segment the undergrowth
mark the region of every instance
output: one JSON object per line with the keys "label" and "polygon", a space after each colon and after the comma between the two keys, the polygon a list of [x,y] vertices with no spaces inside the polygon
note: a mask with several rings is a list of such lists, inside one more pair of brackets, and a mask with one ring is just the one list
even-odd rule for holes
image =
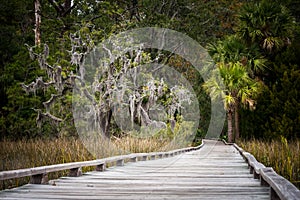
{"label": "undergrowth", "polygon": [[238,143],[242,148],[255,156],[259,162],[263,163],[266,167],[271,167],[280,175],[284,177],[292,183],[297,187],[300,188],[300,140],[296,140],[288,142],[283,136],[280,140],[275,140],[268,142],[254,139],[249,141],[241,141]]}

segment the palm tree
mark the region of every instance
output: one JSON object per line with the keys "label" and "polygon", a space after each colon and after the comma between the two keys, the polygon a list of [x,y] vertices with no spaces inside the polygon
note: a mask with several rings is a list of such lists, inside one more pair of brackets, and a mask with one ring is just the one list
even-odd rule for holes
{"label": "palm tree", "polygon": [[254,44],[258,45],[260,49],[262,49],[264,53],[269,54],[279,50],[283,47],[289,44],[292,38],[295,25],[295,21],[289,12],[287,8],[281,5],[277,2],[264,0],[260,2],[253,4],[245,4],[242,9],[238,17],[239,20],[237,30],[237,34],[242,38],[248,42],[248,44]]}
{"label": "palm tree", "polygon": [[[234,142],[233,133],[233,116],[235,116],[235,139],[239,138],[238,122],[239,124],[238,115],[238,111],[240,103],[251,108],[254,108],[255,102],[253,97],[258,93],[259,89],[259,83],[250,77],[245,67],[239,62],[234,63],[230,62],[228,63],[221,62],[217,63],[217,67],[208,81],[203,84],[204,89],[213,97],[218,97],[219,95],[223,99],[224,107],[227,112],[228,134],[228,142]],[[219,73],[226,88],[222,89],[218,84],[216,73]]]}
{"label": "palm tree", "polygon": [[[238,112],[240,105],[247,106],[252,109],[255,105],[254,96],[259,93],[260,83],[255,77],[255,73],[264,69],[266,60],[253,51],[253,48],[248,48],[237,36],[233,35],[218,42],[214,45],[213,44],[209,45],[208,50],[212,57],[216,63],[217,69],[210,78],[203,86],[208,93],[213,97],[221,96],[223,100],[224,106],[227,112],[228,128],[228,141],[233,142],[233,116],[235,124],[234,125],[235,139],[239,139],[239,117]],[[214,73],[220,73],[223,82],[225,86],[225,90],[219,86]]]}
{"label": "palm tree", "polygon": [[208,47],[209,54],[210,54],[215,62],[222,62],[226,63],[231,62],[240,62],[247,70],[249,74],[252,78],[255,78],[257,73],[261,73],[265,70],[266,66],[265,64],[267,61],[260,53],[257,47],[253,45],[248,46],[243,40],[236,35],[231,35],[224,38],[224,40],[220,40],[215,44],[209,44]]}

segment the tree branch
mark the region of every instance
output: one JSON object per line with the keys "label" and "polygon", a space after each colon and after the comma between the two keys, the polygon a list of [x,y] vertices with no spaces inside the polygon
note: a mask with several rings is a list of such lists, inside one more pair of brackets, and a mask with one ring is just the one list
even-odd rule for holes
{"label": "tree branch", "polygon": [[33,92],[36,93],[36,90],[39,89],[45,89],[55,84],[53,81],[46,83],[42,80],[42,77],[38,77],[36,80],[36,82],[33,82],[28,85],[27,85],[23,83],[21,83],[21,85],[23,89],[28,94],[29,92]]}
{"label": "tree branch", "polygon": [[62,95],[51,94],[51,97],[48,101],[44,102],[43,103],[44,107],[45,105],[46,111],[46,112],[50,112],[50,106],[54,103],[57,98],[61,96]]}
{"label": "tree branch", "polygon": [[36,122],[38,127],[41,128],[42,123],[47,119],[49,118],[50,119],[53,121],[58,123],[63,122],[63,119],[58,118],[47,112],[46,113],[42,113],[41,109],[32,109],[38,113],[37,115]]}
{"label": "tree branch", "polygon": [[69,14],[70,14],[71,10],[77,5],[75,3],[74,5],[68,8],[65,8],[65,10],[62,14],[62,17],[64,17]]}
{"label": "tree branch", "polygon": [[63,9],[64,8],[55,1],[53,0],[48,0],[49,3],[54,7],[57,12],[57,14],[58,14],[62,13]]}

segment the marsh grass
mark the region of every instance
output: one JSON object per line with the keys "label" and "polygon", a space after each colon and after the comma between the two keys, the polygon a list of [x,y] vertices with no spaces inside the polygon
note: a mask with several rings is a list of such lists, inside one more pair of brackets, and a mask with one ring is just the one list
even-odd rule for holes
{"label": "marsh grass", "polygon": [[[92,160],[97,158],[98,159],[111,156],[131,153],[165,151],[179,147],[177,146],[168,145],[170,140],[165,139],[163,140],[155,138],[139,138],[127,136],[122,138],[111,138],[110,144],[114,148],[107,148],[103,142],[104,141],[94,141],[94,145],[98,147],[97,155],[92,155],[85,147],[80,139],[72,138],[44,139],[38,139],[14,141],[5,140],[0,142],[0,156],[1,162],[0,167],[0,171],[20,169],[71,162]],[[29,183],[29,177],[22,178],[3,181],[0,181],[0,189],[3,189],[15,187]],[[68,171],[57,172],[48,174],[49,180],[57,178],[62,176],[66,176]],[[92,167],[85,167],[82,172],[94,170]]]}
{"label": "marsh grass", "polygon": [[290,141],[289,143],[283,136],[280,140],[276,140],[268,142],[254,139],[249,141],[243,141],[237,142],[242,148],[255,156],[259,162],[263,163],[265,166],[272,167],[279,174],[287,179],[291,182],[297,187],[300,188],[300,140]]}
{"label": "marsh grass", "polygon": [[[84,147],[79,140],[72,138],[62,138],[58,139],[50,139],[44,140],[40,139],[28,140],[13,141],[5,140],[0,142],[0,158],[1,160],[0,171],[12,170],[17,169],[28,168],[40,166],[48,165],[71,162],[78,161],[83,161],[93,159],[93,157]],[[24,177],[24,178],[2,181],[1,182],[1,189],[15,187],[22,185],[29,182],[29,177]],[[63,171],[55,173],[49,173],[49,179],[54,178],[61,176],[66,175],[66,171]]]}
{"label": "marsh grass", "polygon": [[167,145],[167,141],[165,140],[160,141],[160,140],[154,138],[150,138],[146,139],[141,138],[129,137],[131,136],[120,139],[114,139],[113,141],[116,148],[120,150],[123,154],[131,153],[135,153],[146,152],[144,153],[151,152],[164,150],[168,150],[164,147]]}

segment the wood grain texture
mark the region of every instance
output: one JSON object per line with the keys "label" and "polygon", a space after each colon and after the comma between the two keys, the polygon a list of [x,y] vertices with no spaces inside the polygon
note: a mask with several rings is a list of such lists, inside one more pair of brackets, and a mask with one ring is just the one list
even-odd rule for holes
{"label": "wood grain texture", "polygon": [[271,168],[264,168],[260,170],[261,177],[264,181],[270,185],[272,189],[271,192],[271,198],[272,196],[275,200],[277,198],[283,200],[299,200],[300,198],[300,191],[291,183],[281,176],[280,176]]}
{"label": "wood grain texture", "polygon": [[206,140],[204,146],[200,149],[195,151],[191,151],[172,157],[161,159],[124,163],[124,166],[117,166],[106,168],[104,172],[95,171],[86,173],[79,177],[63,177],[59,179],[50,181],[48,185],[28,184],[24,186],[17,188],[0,192],[0,199],[72,199],[144,199],[224,199],[269,199],[270,187],[261,187],[259,179],[253,179],[253,175],[249,173],[248,165],[235,147],[231,145],[225,145],[221,142]]}

